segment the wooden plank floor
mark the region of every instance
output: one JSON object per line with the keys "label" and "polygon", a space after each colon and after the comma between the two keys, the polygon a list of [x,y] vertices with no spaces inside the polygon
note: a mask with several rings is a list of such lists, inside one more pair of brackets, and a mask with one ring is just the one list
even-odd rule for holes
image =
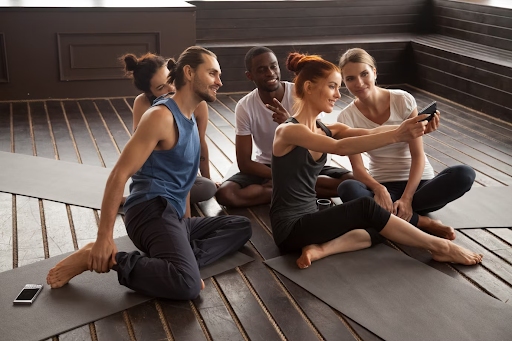
{"label": "wooden plank floor", "polygon": [[[261,261],[280,255],[273,242],[267,205],[244,209],[225,209],[213,199],[194,206],[194,214],[201,216],[236,214],[248,217],[252,222],[253,236],[244,251],[254,257],[255,261],[207,280],[205,289],[197,299],[186,302],[155,300],[54,337],[53,340],[334,340],[381,340],[377,336],[325,304],[286,278],[268,269]],[[131,135],[133,98],[59,100],[0,103],[0,151],[19,153],[103,167],[112,167]],[[0,192],[0,272],[77,249],[95,239],[101,211]],[[426,153],[436,172],[454,164],[468,164],[477,171],[475,186],[507,186],[512,184],[512,125],[498,121],[408,85],[398,87],[413,93],[420,108],[435,99],[442,114],[442,127],[424,139]],[[485,254],[483,264],[471,267],[443,264],[432,261],[429,252],[396,244],[389,245],[460,281],[462,285],[471,285],[504,302],[512,302],[512,231],[508,229],[459,229],[455,242]],[[210,151],[211,177],[220,182],[235,159],[234,107],[243,94],[222,94],[209,107],[210,119],[207,130],[207,141]],[[333,115],[337,115],[353,98],[344,90]],[[126,234],[122,217],[118,215],[114,235],[118,237]],[[350,169],[348,158],[333,156],[333,164]]]}

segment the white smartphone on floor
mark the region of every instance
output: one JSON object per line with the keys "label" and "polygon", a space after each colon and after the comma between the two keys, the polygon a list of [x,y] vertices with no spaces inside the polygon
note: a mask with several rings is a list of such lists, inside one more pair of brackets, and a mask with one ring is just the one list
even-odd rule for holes
{"label": "white smartphone on floor", "polygon": [[29,305],[33,303],[43,288],[43,285],[33,284],[26,284],[25,286],[15,299],[12,304],[19,305]]}

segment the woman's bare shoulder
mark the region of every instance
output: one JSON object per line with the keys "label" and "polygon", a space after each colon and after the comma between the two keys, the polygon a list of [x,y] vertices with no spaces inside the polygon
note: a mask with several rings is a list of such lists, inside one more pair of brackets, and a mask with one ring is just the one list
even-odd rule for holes
{"label": "woman's bare shoulder", "polygon": [[134,101],[134,107],[136,106],[142,109],[147,110],[151,105],[148,98],[147,98],[146,94],[142,93],[137,96]]}

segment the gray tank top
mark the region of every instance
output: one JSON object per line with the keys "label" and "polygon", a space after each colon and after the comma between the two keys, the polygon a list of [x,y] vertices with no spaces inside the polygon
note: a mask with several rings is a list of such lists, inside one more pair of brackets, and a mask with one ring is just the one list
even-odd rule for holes
{"label": "gray tank top", "polygon": [[[272,155],[272,177],[273,187],[270,214],[274,240],[277,245],[280,245],[288,236],[297,220],[306,214],[313,213],[317,211],[315,186],[317,178],[327,159],[327,154],[325,153],[315,162],[308,149],[297,146],[287,154],[280,157]],[[332,133],[321,121],[317,121],[317,126],[325,132],[327,136],[332,137]],[[291,117],[283,123],[299,123],[295,118]]]}

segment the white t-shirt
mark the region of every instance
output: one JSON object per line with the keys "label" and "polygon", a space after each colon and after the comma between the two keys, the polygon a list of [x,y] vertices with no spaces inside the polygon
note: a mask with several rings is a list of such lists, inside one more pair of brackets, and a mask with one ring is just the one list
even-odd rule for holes
{"label": "white t-shirt", "polygon": [[[408,181],[411,164],[411,157],[408,142],[399,142],[367,152],[370,160],[369,173],[374,179],[380,183],[396,181]],[[399,125],[410,116],[412,112],[417,106],[414,97],[410,94],[401,90],[389,90],[390,94],[390,118],[383,125]],[[359,128],[372,129],[382,126],[365,117],[352,101],[346,108],[342,110],[338,117],[338,122],[342,123],[354,128]],[[434,171],[425,155],[425,166],[421,180],[428,180],[434,178]]]}
{"label": "white t-shirt", "polygon": [[[274,122],[272,116],[273,112],[267,108],[261,99],[257,88],[239,100],[235,108],[236,122],[236,126],[235,131],[237,135],[243,136],[252,135],[255,147],[255,161],[264,164],[270,164],[272,155],[274,134],[279,123]],[[292,109],[294,104],[294,100],[293,96],[294,90],[294,83],[283,81],[285,92],[281,103],[286,110],[292,115],[293,113]],[[317,118],[322,118],[324,114],[322,113]]]}

